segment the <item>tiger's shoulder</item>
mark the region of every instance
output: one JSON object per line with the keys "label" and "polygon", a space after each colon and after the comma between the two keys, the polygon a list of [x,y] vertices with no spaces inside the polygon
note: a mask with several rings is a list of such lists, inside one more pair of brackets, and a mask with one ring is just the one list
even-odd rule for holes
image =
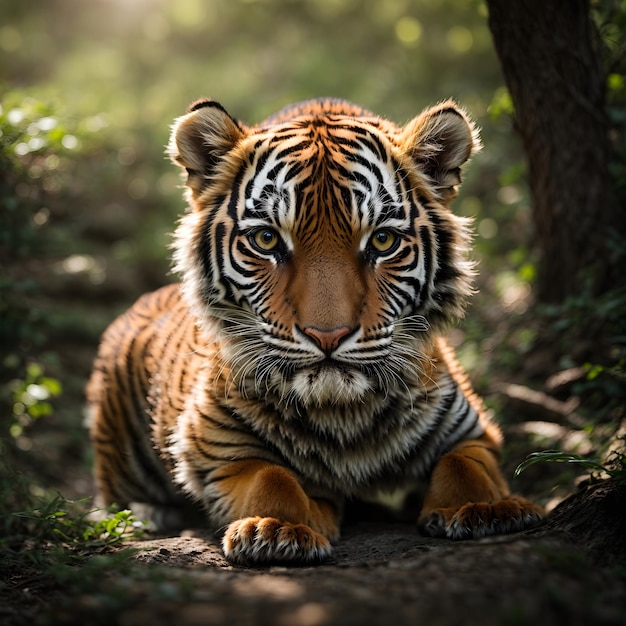
{"label": "tiger's shoulder", "polygon": [[148,320],[157,318],[166,313],[169,313],[178,308],[184,306],[180,288],[180,283],[173,283],[164,286],[153,291],[145,293],[139,297],[131,308],[127,312],[147,321]]}
{"label": "tiger's shoulder", "polygon": [[189,325],[193,326],[193,321],[183,300],[179,284],[170,284],[154,291],[144,294],[128,309],[114,320],[103,333],[92,375],[87,386],[86,392],[88,403],[100,402],[107,386],[119,385],[119,374],[127,373],[130,368],[137,373],[139,385],[145,389],[157,368],[157,364],[152,357],[159,352],[160,345],[170,336],[172,331],[176,329],[187,331]]}
{"label": "tiger's shoulder", "polygon": [[155,325],[160,328],[188,316],[188,308],[182,298],[180,283],[174,283],[144,294],[137,299],[133,305],[113,321],[104,334],[104,341],[108,343],[115,342],[127,335],[135,335],[147,328]]}

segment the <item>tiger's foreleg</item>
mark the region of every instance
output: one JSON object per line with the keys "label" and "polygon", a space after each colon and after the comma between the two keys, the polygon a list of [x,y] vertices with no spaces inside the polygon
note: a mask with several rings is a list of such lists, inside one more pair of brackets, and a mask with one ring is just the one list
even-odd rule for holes
{"label": "tiger's foreleg", "polygon": [[230,463],[212,473],[212,481],[220,493],[218,500],[221,518],[230,520],[225,531],[222,543],[225,556],[235,563],[301,562],[317,561],[329,556],[331,549],[330,542],[339,537],[339,515],[336,507],[329,501],[309,497],[294,474],[286,468],[261,460],[243,460]]}
{"label": "tiger's foreleg", "polygon": [[488,535],[517,532],[537,522],[543,515],[542,509],[524,498],[510,494],[508,486],[501,472],[498,461],[498,447],[486,437],[480,439],[464,441],[442,456],[434,469],[418,521],[422,530],[432,536],[455,539],[478,538]]}

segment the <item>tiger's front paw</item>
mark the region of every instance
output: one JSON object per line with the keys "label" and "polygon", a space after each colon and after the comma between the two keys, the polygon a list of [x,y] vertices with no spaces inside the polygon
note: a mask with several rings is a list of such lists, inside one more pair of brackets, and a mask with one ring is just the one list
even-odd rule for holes
{"label": "tiger's front paw", "polygon": [[418,521],[419,526],[423,532],[434,537],[443,537],[456,540],[465,539],[474,539],[492,535],[518,532],[534,525],[543,517],[543,510],[538,506],[520,496],[512,496],[493,502],[481,502],[475,503],[469,502],[457,509],[451,508],[441,508],[422,512]]}
{"label": "tiger's front paw", "polygon": [[293,563],[308,563],[322,560],[330,556],[331,548],[329,540],[306,525],[285,522],[269,517],[249,517],[232,522],[227,528],[222,541],[223,550],[227,559],[234,563],[248,565],[288,562]]}

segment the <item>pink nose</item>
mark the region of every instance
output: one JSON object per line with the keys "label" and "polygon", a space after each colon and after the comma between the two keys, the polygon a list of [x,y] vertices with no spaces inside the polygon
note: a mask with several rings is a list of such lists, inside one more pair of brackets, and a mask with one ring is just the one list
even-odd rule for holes
{"label": "pink nose", "polygon": [[328,354],[337,348],[342,338],[349,334],[353,330],[347,326],[341,326],[330,329],[322,329],[312,326],[308,326],[303,329],[304,333],[308,336],[312,338],[321,350]]}

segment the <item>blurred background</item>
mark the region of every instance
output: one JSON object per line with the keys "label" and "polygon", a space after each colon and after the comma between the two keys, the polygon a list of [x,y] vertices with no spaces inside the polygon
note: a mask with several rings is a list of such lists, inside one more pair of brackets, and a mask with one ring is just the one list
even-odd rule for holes
{"label": "blurred background", "polygon": [[[536,332],[525,320],[532,310],[532,283],[535,271],[528,195],[520,146],[513,130],[511,102],[503,83],[487,23],[487,9],[480,0],[17,0],[2,0],[0,7],[0,347],[0,425],[5,465],[28,473],[30,493],[41,494],[54,487],[69,499],[91,495],[89,442],[83,423],[83,390],[102,329],[142,293],[176,279],[169,272],[169,237],[183,208],[180,173],[163,155],[171,123],[195,99],[205,96],[220,101],[232,115],[253,124],[290,102],[325,95],[349,99],[401,124],[431,104],[450,97],[462,104],[481,127],[484,149],[466,169],[465,181],[453,210],[476,220],[475,256],[480,264],[479,290],[462,325],[452,330],[452,338],[475,384],[512,433],[519,425],[496,394],[498,383],[526,377],[521,364]],[[596,445],[582,426],[571,444],[563,443],[568,430],[556,428],[526,435],[506,450],[509,471],[531,450],[562,446],[586,454]],[[556,482],[569,490],[573,479],[556,467],[536,490],[546,503]],[[623,93],[624,85],[616,75],[612,88]]]}

